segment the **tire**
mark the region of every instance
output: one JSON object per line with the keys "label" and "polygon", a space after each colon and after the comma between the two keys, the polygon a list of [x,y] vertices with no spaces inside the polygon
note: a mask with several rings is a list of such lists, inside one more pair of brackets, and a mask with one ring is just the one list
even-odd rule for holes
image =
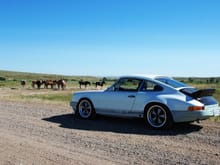
{"label": "tire", "polygon": [[80,100],[77,106],[76,116],[77,116],[83,119],[90,119],[94,117],[95,115],[95,111],[93,107],[93,105],[91,101],[87,99],[84,99]]}
{"label": "tire", "polygon": [[168,108],[163,105],[158,104],[155,104],[148,106],[145,111],[145,117],[144,117],[146,124],[155,129],[167,129],[171,127],[173,123],[172,117]]}

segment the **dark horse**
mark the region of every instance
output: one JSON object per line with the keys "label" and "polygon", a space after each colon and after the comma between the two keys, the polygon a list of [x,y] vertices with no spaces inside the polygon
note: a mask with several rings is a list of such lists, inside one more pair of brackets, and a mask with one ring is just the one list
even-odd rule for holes
{"label": "dark horse", "polygon": [[32,81],[32,86],[34,89],[36,84],[37,86],[37,88],[40,89],[42,84],[43,84],[43,81],[41,80],[36,80]]}
{"label": "dark horse", "polygon": [[24,88],[26,84],[26,81],[25,80],[21,80],[21,86]]}
{"label": "dark horse", "polygon": [[96,88],[99,86],[103,87],[103,86],[105,83],[105,81],[97,81],[99,82],[95,82]]}
{"label": "dark horse", "polygon": [[63,79],[61,79],[57,81],[58,89],[60,89],[64,90],[66,87],[66,81]]}
{"label": "dark horse", "polygon": [[86,81],[80,80],[79,82],[80,88],[81,90],[81,86],[84,85],[85,87],[86,89],[88,84],[90,87],[91,83],[88,81]]}

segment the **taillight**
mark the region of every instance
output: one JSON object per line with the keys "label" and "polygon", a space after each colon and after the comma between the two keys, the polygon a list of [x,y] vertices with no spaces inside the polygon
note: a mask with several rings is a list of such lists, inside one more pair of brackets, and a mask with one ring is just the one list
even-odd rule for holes
{"label": "taillight", "polygon": [[204,106],[192,106],[188,107],[189,112],[190,111],[193,111],[204,110]]}

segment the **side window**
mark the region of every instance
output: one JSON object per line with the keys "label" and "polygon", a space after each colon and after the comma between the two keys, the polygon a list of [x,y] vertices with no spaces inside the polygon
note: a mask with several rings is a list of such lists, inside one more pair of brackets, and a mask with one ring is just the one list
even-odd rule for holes
{"label": "side window", "polygon": [[155,83],[150,81],[144,81],[144,82],[141,88],[141,91],[161,91],[164,89],[162,87]]}
{"label": "side window", "polygon": [[138,89],[142,81],[143,80],[133,79],[121,79],[118,84],[117,91],[138,91]]}

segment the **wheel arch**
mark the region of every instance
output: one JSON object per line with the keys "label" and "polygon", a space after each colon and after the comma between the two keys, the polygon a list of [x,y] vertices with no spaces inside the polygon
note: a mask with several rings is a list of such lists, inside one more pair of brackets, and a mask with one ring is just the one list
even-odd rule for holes
{"label": "wheel arch", "polygon": [[77,109],[79,104],[82,100],[88,100],[91,104],[94,111],[95,111],[94,105],[92,101],[89,97],[81,97],[78,101],[77,105]]}
{"label": "wheel arch", "polygon": [[93,119],[96,115],[96,113],[93,102],[91,101],[92,100],[87,97],[83,97],[81,98],[80,98],[76,106],[76,111],[75,112],[76,116],[82,118],[82,116],[80,116],[79,107],[79,106],[81,102],[81,101],[85,100],[89,102],[91,105],[92,113],[90,117],[87,119]]}
{"label": "wheel arch", "polygon": [[[168,128],[172,127],[173,123],[173,117],[171,112],[167,105],[160,102],[152,102],[148,103],[145,107],[144,114],[144,119],[146,122],[146,124],[154,129],[170,129]],[[168,115],[164,115],[167,117],[164,117],[164,121],[162,121],[158,123],[157,120],[158,119],[154,120],[150,120],[153,119],[149,116],[149,112],[151,113],[152,106],[153,108],[154,106],[158,106],[162,108],[164,112]],[[157,117],[156,117],[154,118],[159,118]],[[154,122],[155,121],[157,122]],[[157,125],[158,124],[160,125]]]}
{"label": "wheel arch", "polygon": [[160,102],[151,102],[147,104],[146,103],[144,110],[144,118],[146,114],[148,109],[152,106],[155,105],[159,105],[166,109],[169,114],[170,115],[172,120],[175,121],[173,119],[173,115],[171,111],[170,112],[170,108],[165,104]]}

